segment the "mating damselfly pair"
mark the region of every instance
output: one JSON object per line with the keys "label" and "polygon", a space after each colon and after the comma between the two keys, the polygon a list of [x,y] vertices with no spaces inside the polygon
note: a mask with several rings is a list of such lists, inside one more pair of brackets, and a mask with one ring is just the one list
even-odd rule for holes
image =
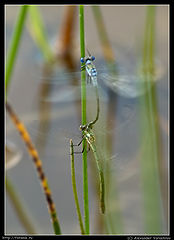
{"label": "mating damselfly pair", "polygon": [[[84,61],[86,65],[85,68],[88,76],[91,74],[92,77],[90,79],[92,84],[88,85],[87,95],[91,94],[89,92],[93,91],[93,89],[97,90],[97,95],[99,91],[102,94],[102,84],[116,92],[128,100],[140,96],[144,93],[143,86],[146,81],[149,81],[149,79],[143,79],[143,74],[137,75],[128,75],[123,67],[116,73],[109,73],[105,72],[106,67],[96,71],[95,67],[92,62],[94,61],[94,57],[90,56],[86,56],[82,61]],[[46,98],[46,101],[52,101],[58,103],[62,101],[70,101],[73,99],[70,97],[79,98],[80,100],[80,85],[76,84],[72,86],[68,85],[68,81],[74,78],[80,81],[80,72],[76,73],[69,73],[57,74],[56,79],[52,78],[47,80],[48,79],[42,79],[53,87],[53,92],[51,92],[51,95]],[[94,95],[94,99],[93,103],[97,108],[97,114],[95,112],[92,118],[88,118],[88,124],[92,122],[91,127],[98,120],[99,116],[99,98],[101,103],[103,101],[102,96],[97,98],[97,102],[95,93]],[[91,133],[91,128],[87,125],[80,128],[85,132],[84,137],[89,140],[89,143],[93,146],[91,147],[95,152],[97,151],[93,147],[94,143],[93,139],[93,135]],[[59,134],[59,126],[53,130],[55,134]],[[124,122],[120,123],[124,125]],[[111,131],[115,131],[113,128]],[[97,161],[99,158],[97,155]],[[100,173],[102,171],[99,169]]]}
{"label": "mating damselfly pair", "polygon": [[[41,100],[48,102],[53,102],[50,110],[46,109],[44,114],[41,115],[41,128],[39,118],[36,114],[29,114],[21,117],[32,136],[40,139],[42,143],[42,148],[44,145],[43,140],[48,141],[48,145],[45,151],[45,161],[49,158],[49,164],[54,165],[54,161],[62,160],[62,164],[67,161],[67,156],[69,156],[69,146],[68,148],[69,139],[72,138],[74,143],[78,143],[78,140],[73,136],[77,135],[79,125],[78,118],[74,104],[76,100],[80,100],[80,72],[76,73],[59,73],[51,78],[43,78],[41,83],[46,83],[52,88],[48,96]],[[131,103],[140,93],[137,86],[142,79],[139,79],[138,76],[126,73],[126,67],[123,71],[123,65],[120,69],[118,66],[118,75],[113,74],[105,71],[106,67],[102,67],[97,68],[97,76],[100,107],[100,116],[95,128],[101,126],[100,132],[96,137],[96,144],[104,137],[102,137],[105,132],[104,126],[99,125],[106,112],[104,107],[108,102],[107,94],[105,90],[108,85],[113,91],[117,91],[122,96],[124,96],[117,106],[117,125],[113,128],[112,119],[110,122],[110,126],[112,126],[107,132],[116,134],[117,130],[126,129],[127,124],[133,119],[135,112],[134,106]],[[94,89],[92,84],[87,84],[87,95],[89,96],[89,100],[94,107],[93,115],[90,110],[87,112],[88,122],[92,121],[96,119],[96,99],[95,90],[93,95],[92,93]],[[77,83],[70,85],[70,80],[72,80],[77,78]],[[114,157],[112,163],[115,167],[115,162],[120,160]],[[117,162],[117,171],[119,168],[119,162]],[[122,159],[121,164],[124,164],[124,159]],[[51,121],[51,125],[49,129],[49,121]],[[60,170],[56,168],[56,172]],[[72,128],[75,131],[72,133]],[[58,152],[54,151],[58,149]],[[115,155],[115,152],[111,154]],[[111,169],[114,169],[111,165]],[[112,156],[107,158],[112,158]],[[97,150],[98,152],[98,145]]]}

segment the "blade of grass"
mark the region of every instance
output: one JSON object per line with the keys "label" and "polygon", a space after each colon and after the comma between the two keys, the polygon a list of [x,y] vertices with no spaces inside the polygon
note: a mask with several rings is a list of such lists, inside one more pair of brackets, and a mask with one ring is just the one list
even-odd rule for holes
{"label": "blade of grass", "polygon": [[[83,155],[83,184],[84,202],[84,209],[85,227],[85,233],[88,234],[89,234],[89,211],[88,192],[88,182],[87,163],[87,156],[86,145],[86,141],[83,141],[83,146],[84,150]],[[81,94],[82,122],[83,125],[86,124],[86,76],[85,71],[81,71]],[[84,22],[84,8],[81,4],[79,7],[79,13],[80,31],[80,41],[81,57],[85,57],[85,41]]]}
{"label": "blade of grass", "polygon": [[[167,188],[168,188],[167,176],[165,176],[166,173],[164,169],[165,169],[165,163],[163,157],[162,139],[160,131],[160,121],[161,115],[160,117],[158,113],[157,100],[156,102],[157,96],[156,89],[154,88],[152,88],[155,101],[153,101],[153,113],[154,111],[156,117],[154,125],[155,129],[156,140],[157,146],[158,161],[160,178],[160,184],[162,197],[164,212],[166,220],[167,225],[168,223],[168,192]],[[154,55],[155,49],[155,45],[154,34],[153,34],[155,31],[155,10],[156,10],[155,6],[149,6],[149,21],[151,21],[151,27],[150,42],[149,46],[150,50],[149,57],[149,70],[152,75],[155,75],[155,59]]]}
{"label": "blade of grass", "polygon": [[155,36],[155,6],[147,6],[147,12],[145,30],[144,48],[143,49],[142,65],[144,81],[144,88],[148,90],[141,102],[141,129],[142,141],[141,139],[142,147],[141,170],[142,183],[144,200],[144,211],[145,233],[150,234],[158,234],[162,232],[162,226],[161,203],[160,189],[159,178],[159,165],[158,161],[160,158],[159,150],[160,148],[159,142],[160,138],[159,133],[157,104],[155,84],[153,84],[154,80],[154,68]]}
{"label": "blade of grass", "polygon": [[54,55],[49,44],[46,32],[42,18],[39,10],[38,7],[33,5],[34,6],[29,6],[30,22],[30,23],[28,26],[29,31],[30,33],[37,45],[40,49],[46,62],[53,62],[54,58]]}
{"label": "blade of grass", "polygon": [[[21,6],[19,14],[14,29],[7,56],[5,72],[5,97],[6,99],[8,87],[10,83],[11,77],[15,63],[16,58],[23,30],[27,12],[28,8],[27,4],[26,6]],[[15,209],[18,216],[18,217],[28,233],[35,233],[34,227],[33,226],[20,200],[20,196],[17,194],[15,189],[12,183],[6,176],[6,188],[12,203]]]}
{"label": "blade of grass", "polygon": [[81,234],[85,234],[85,232],[83,224],[82,217],[80,209],[80,207],[78,199],[76,184],[75,173],[74,158],[74,151],[72,139],[70,139],[70,152],[71,164],[71,168],[72,184],[73,190],[75,202],[77,212],[78,220],[79,218],[79,223],[81,231]]}
{"label": "blade of grass", "polygon": [[30,155],[31,155],[32,159],[37,171],[40,181],[42,187],[45,194],[50,215],[52,222],[53,228],[56,235],[60,235],[61,233],[61,231],[59,223],[57,216],[55,205],[53,201],[52,196],[48,183],[47,179],[43,170],[42,163],[39,157],[38,153],[33,145],[30,137],[27,130],[23,124],[19,119],[11,107],[9,103],[6,102],[6,108],[10,116],[10,117],[19,133],[20,133],[21,137],[25,144]]}
{"label": "blade of grass", "polygon": [[[10,42],[10,47],[8,52],[7,61],[5,72],[5,94],[6,92],[10,82],[11,76],[15,61],[23,29],[27,11],[28,10],[28,6],[26,5],[21,7],[19,16],[18,17],[14,30],[11,43]],[[54,211],[54,204],[50,196],[50,192],[46,179],[45,184],[45,192],[47,195],[47,199],[50,209],[51,217],[53,221],[53,227],[56,234],[60,234],[60,229],[59,224],[57,220],[56,211]],[[7,103],[9,112],[10,113],[13,120],[17,120],[16,123],[18,122],[20,126],[19,126],[18,130],[20,131],[21,130],[21,135],[24,134],[23,137],[29,137],[29,136],[27,132],[25,131],[25,127],[20,123],[9,105]],[[12,184],[8,184],[7,188],[8,188],[10,196],[12,197],[14,205],[17,206],[19,202],[19,198],[16,193],[16,195],[14,195],[14,190]],[[29,152],[32,156],[34,161],[37,160],[39,165],[39,158],[37,159],[38,154],[35,150],[34,146],[32,144],[30,140],[26,146],[27,145],[29,151],[29,149],[29,145],[32,149],[31,148]],[[21,217],[21,213],[24,212],[24,211],[21,204],[21,208],[17,215],[20,215]],[[23,217],[25,224],[26,222],[27,216],[24,217],[26,218]],[[43,171],[40,171],[40,175],[42,173],[43,178],[44,176]],[[49,205],[49,200],[51,205],[51,202],[53,206]],[[23,129],[20,129],[20,127],[23,127]],[[8,179],[6,180],[9,183]],[[31,139],[30,138],[27,139],[29,140]],[[35,152],[36,154],[32,153]],[[38,172],[39,174],[39,169]],[[17,207],[16,210],[18,209]]]}
{"label": "blade of grass", "polygon": [[7,55],[6,65],[5,72],[5,95],[7,90],[9,84],[14,66],[14,65],[16,58],[20,41],[22,34],[22,33],[24,26],[25,21],[28,8],[28,6],[26,5],[22,6],[21,6],[20,10],[13,33],[11,43],[10,41],[10,46]]}
{"label": "blade of grass", "polygon": [[28,234],[36,234],[36,232],[34,226],[32,224],[30,219],[29,219],[27,211],[26,211],[24,206],[17,192],[12,183],[6,175],[6,182],[5,180],[6,185],[6,189],[9,197],[12,203],[18,217],[21,223],[25,229]]}

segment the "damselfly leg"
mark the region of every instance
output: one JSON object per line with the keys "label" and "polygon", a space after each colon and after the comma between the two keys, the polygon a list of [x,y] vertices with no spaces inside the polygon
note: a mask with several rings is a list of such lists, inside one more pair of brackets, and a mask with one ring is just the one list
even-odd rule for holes
{"label": "damselfly leg", "polygon": [[[73,144],[73,146],[80,146],[85,138],[85,136],[83,136],[81,140],[78,144]],[[78,152],[73,152],[76,154],[82,154],[84,152],[85,148],[85,147],[84,145],[82,151]],[[90,146],[88,143],[88,145],[87,154],[90,150]]]}
{"label": "damselfly leg", "polygon": [[[97,167],[99,175],[100,191],[100,205],[101,213],[104,214],[105,212],[105,190],[104,179],[104,175],[102,167],[101,160],[97,152],[95,142],[95,137],[92,131],[92,127],[93,125],[91,122],[90,124],[82,125],[80,125],[80,129],[83,133],[82,140],[76,145],[79,146],[85,139],[88,144],[92,151],[93,152]],[[84,146],[82,151],[83,152],[84,150]]]}

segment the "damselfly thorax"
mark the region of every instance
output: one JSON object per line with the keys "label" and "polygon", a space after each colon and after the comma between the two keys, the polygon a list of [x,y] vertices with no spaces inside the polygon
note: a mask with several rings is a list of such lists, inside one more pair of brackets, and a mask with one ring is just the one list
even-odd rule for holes
{"label": "damselfly thorax", "polygon": [[85,130],[83,133],[84,133],[85,137],[88,142],[89,143],[93,143],[95,140],[94,134],[90,131]]}

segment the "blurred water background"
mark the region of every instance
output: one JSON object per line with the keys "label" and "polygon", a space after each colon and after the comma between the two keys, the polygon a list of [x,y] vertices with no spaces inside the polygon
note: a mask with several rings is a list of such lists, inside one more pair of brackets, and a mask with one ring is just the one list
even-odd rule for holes
{"label": "blurred water background", "polygon": [[[8,98],[20,118],[26,125],[39,152],[46,173],[56,206],[63,234],[78,234],[79,230],[72,190],[70,169],[69,148],[69,137],[73,138],[75,144],[81,137],[75,136],[80,134],[78,128],[81,122],[80,111],[80,90],[77,83],[70,85],[62,82],[66,76],[62,77],[62,73],[54,73],[61,82],[53,84],[52,77],[43,71],[44,67],[42,55],[33,40],[26,26],[24,30],[14,71],[8,93]],[[145,226],[142,183],[141,154],[139,119],[141,108],[141,98],[132,98],[116,95],[99,80],[101,84],[100,95],[100,118],[95,127],[99,147],[107,148],[109,135],[111,141],[108,159],[113,156],[112,170],[109,174],[107,205],[108,212],[105,217],[101,219],[98,206],[98,200],[96,192],[96,178],[95,163],[91,153],[89,163],[89,197],[91,228],[91,233],[95,234],[102,233],[108,233],[141,234],[146,233]],[[169,93],[168,70],[168,6],[157,6],[155,24],[155,47],[156,51],[155,58],[159,72],[159,76],[156,85],[161,148],[160,176],[159,215],[160,228],[159,233],[168,234],[168,213],[169,209],[168,198],[168,171],[169,167],[168,156],[168,97]],[[107,31],[116,59],[126,75],[133,75],[135,66],[140,58],[140,50],[142,46],[146,13],[146,6],[139,6],[133,5],[129,6],[105,5],[101,9]],[[7,170],[7,175],[16,187],[22,201],[39,233],[46,234],[53,234],[52,227],[45,201],[31,158],[28,154],[23,143],[7,114],[6,121],[6,139],[15,145],[20,152],[20,162],[14,167]],[[39,6],[43,18],[50,43],[54,47],[56,37],[59,37],[65,12],[65,6],[47,6]],[[101,66],[105,64],[101,49],[100,41],[91,8],[88,4],[85,8],[85,23],[86,43],[87,47],[96,58],[96,65],[100,71]],[[25,230],[17,218],[7,194],[5,200],[5,222],[7,234],[24,234]],[[19,6],[6,5],[6,50],[8,48],[17,15],[19,11]],[[75,30],[73,36],[73,51],[75,64],[80,68],[79,31],[78,18],[76,18]],[[81,156],[77,155],[74,160],[77,167],[77,177],[79,198],[81,207],[83,206],[81,166]],[[88,101],[88,119],[94,118],[96,101],[91,90]],[[45,85],[51,89],[46,97],[41,95]],[[63,65],[58,65],[61,70]],[[26,24],[30,24],[28,18]],[[144,128],[149,127],[143,124]],[[104,221],[107,223],[104,228]],[[42,81],[42,77],[47,80]],[[57,97],[54,101],[55,93]],[[76,13],[78,17],[78,8]]]}

